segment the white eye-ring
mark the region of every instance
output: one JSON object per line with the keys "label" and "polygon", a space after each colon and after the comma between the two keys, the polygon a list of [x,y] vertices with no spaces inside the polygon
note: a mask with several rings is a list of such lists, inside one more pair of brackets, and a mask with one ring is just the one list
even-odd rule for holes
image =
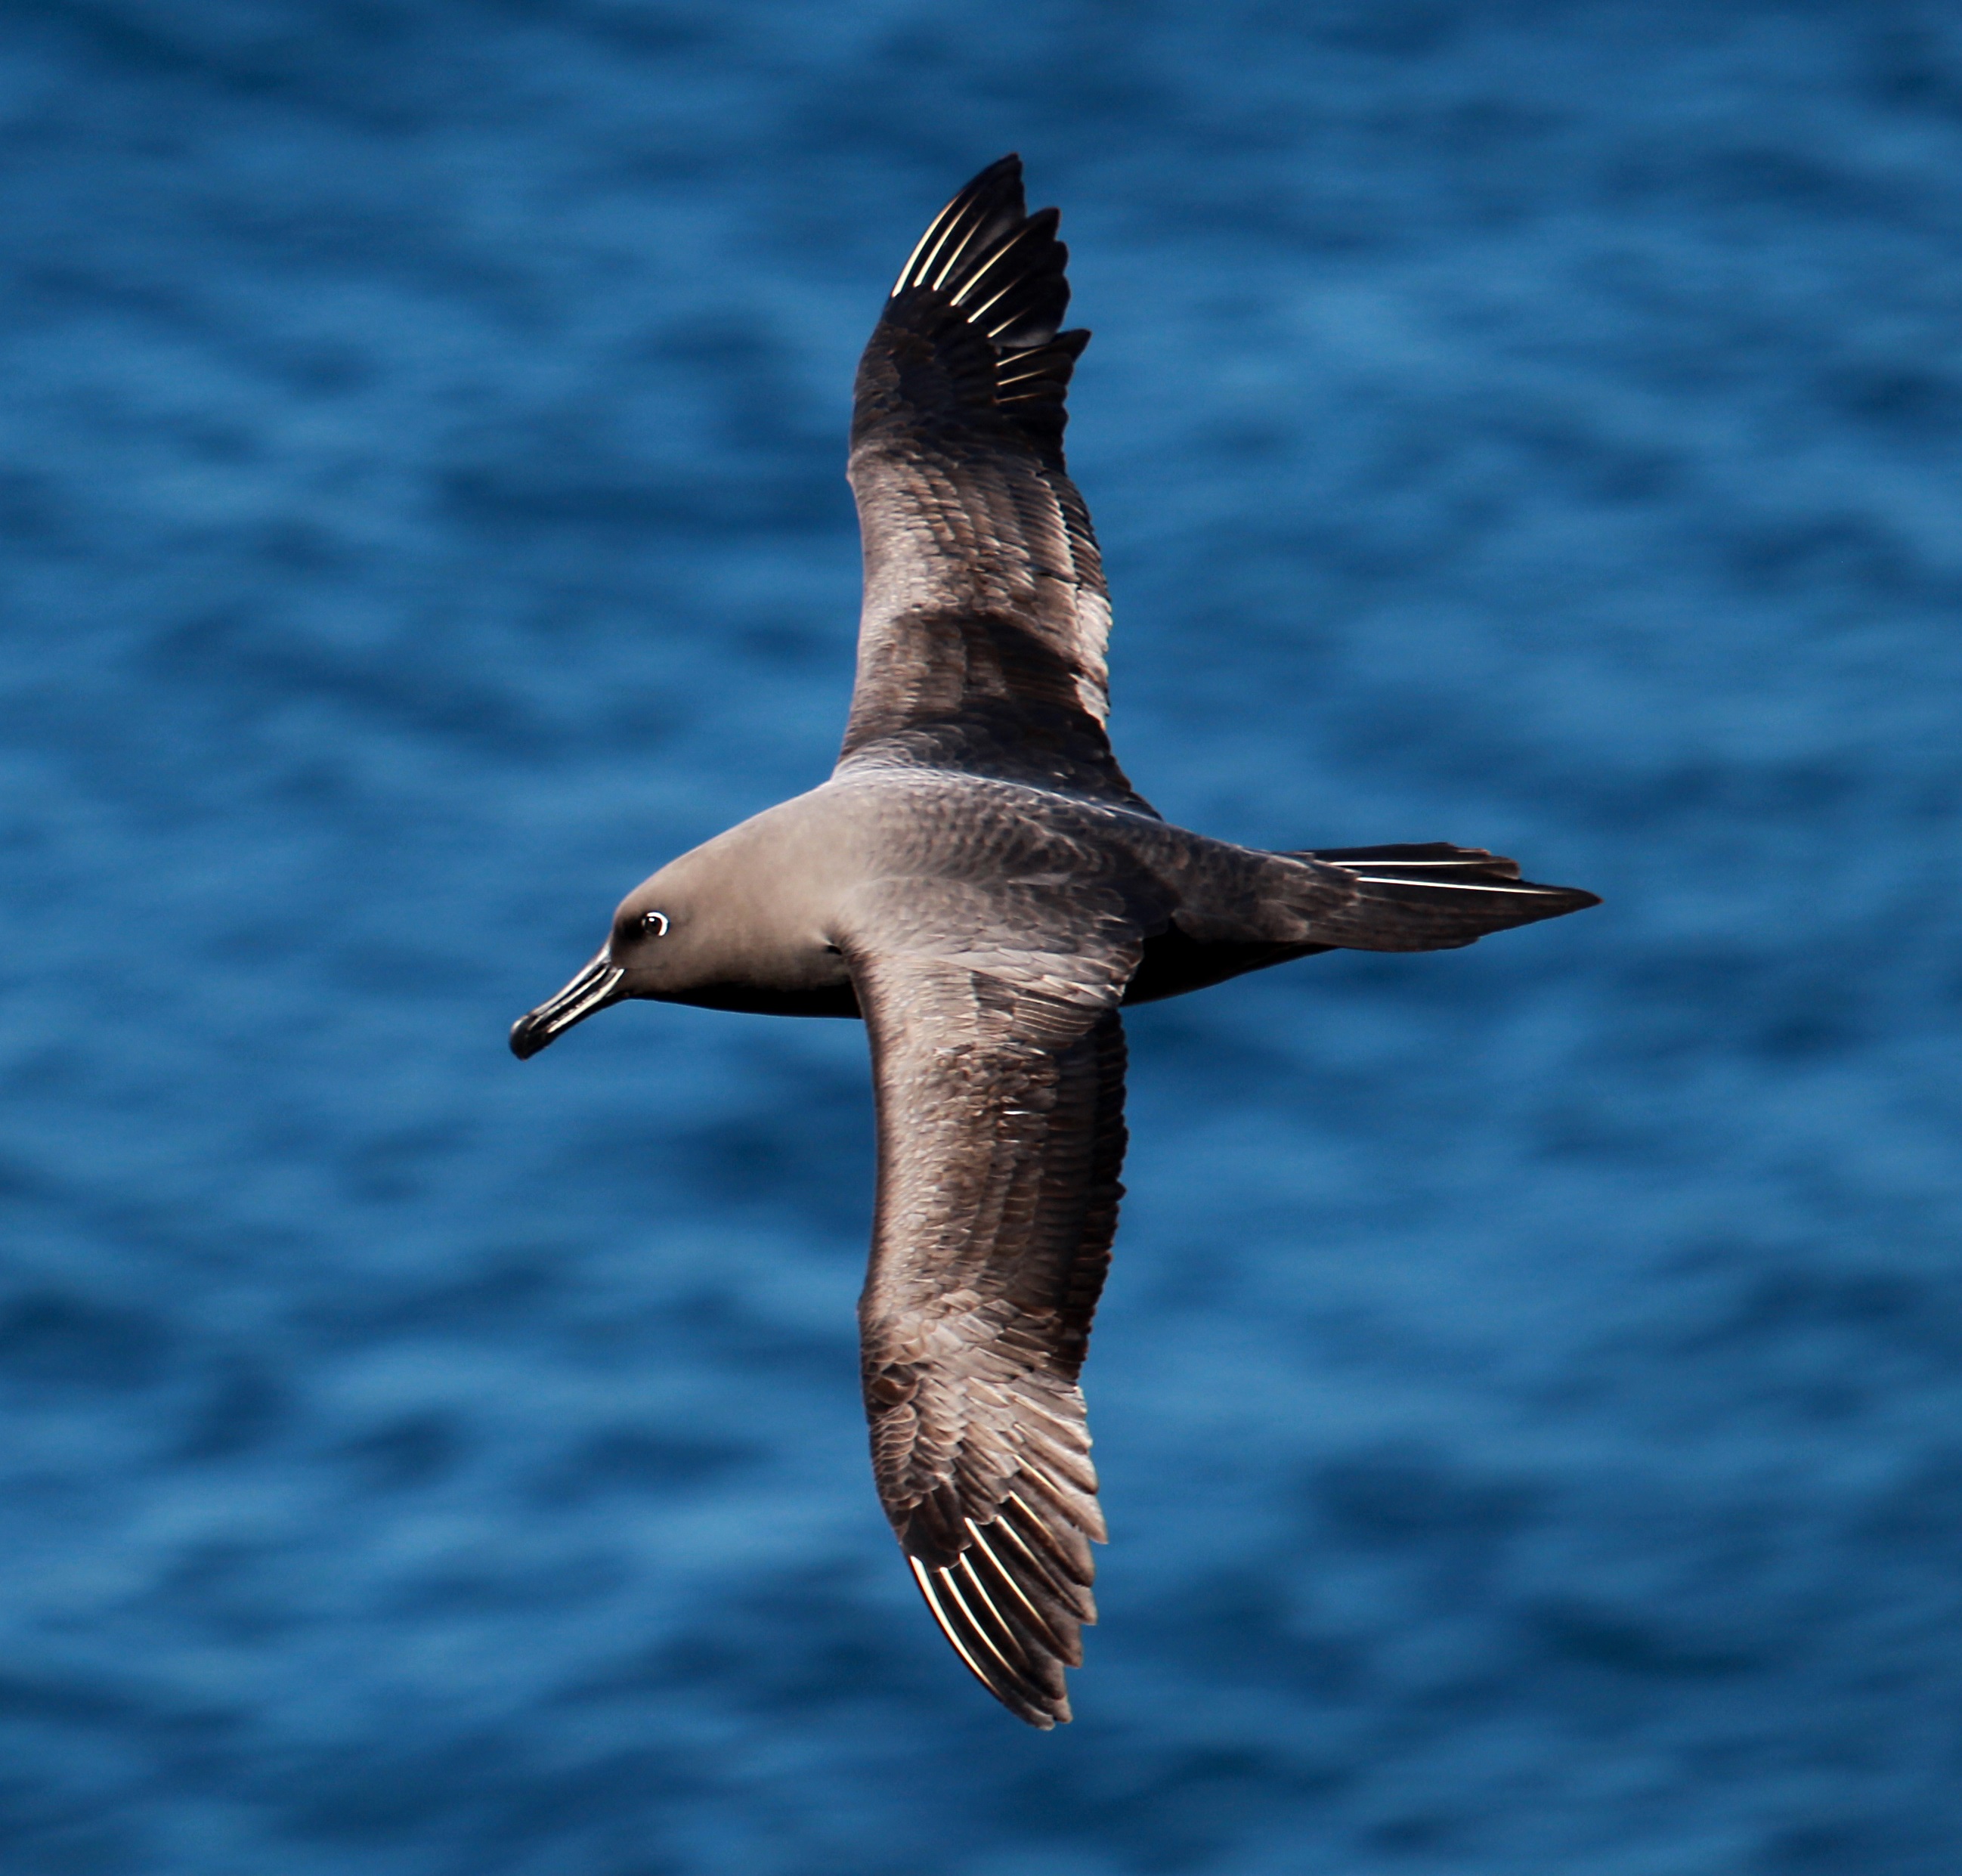
{"label": "white eye-ring", "polygon": [[641,929],[648,935],[657,937],[666,937],[669,929],[669,920],[664,913],[653,909],[643,914],[639,922]]}

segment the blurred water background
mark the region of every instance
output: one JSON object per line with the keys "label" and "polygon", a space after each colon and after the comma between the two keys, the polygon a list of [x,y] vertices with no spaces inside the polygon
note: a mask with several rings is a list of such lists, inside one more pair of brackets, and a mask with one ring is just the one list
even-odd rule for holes
{"label": "blurred water background", "polygon": [[[1962,1300],[1957,1280],[1962,20],[1936,4],[1523,4],[670,0],[22,0],[0,14],[0,567],[5,582],[0,1864],[12,1876],[1948,1876],[1962,1857]],[[616,896],[663,858],[826,772],[848,698],[858,570],[842,448],[855,356],[916,232],[967,175],[1009,147],[1064,216],[1087,354],[1069,443],[1111,569],[1118,748],[1168,817],[1253,843],[1488,843],[1607,906],[1450,956],[1325,957],[1133,1016],[1131,1195],[1088,1379],[1114,1542],[1072,1729],[1027,1733],[973,1686],[919,1608],[868,1485],[852,1341],[871,1173],[861,1030],[633,1005],[519,1067],[504,1030],[590,954]]]}

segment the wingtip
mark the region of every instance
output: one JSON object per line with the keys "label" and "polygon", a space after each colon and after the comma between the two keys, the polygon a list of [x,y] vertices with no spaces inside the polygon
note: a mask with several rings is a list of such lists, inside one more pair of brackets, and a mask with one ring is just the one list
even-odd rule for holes
{"label": "wingtip", "polygon": [[1091,1585],[1093,1568],[1085,1535],[1011,1493],[990,1518],[963,1517],[931,1536],[912,1526],[899,1532],[907,1565],[935,1622],[969,1672],[1009,1711],[1040,1731],[1069,1722],[1072,1717],[1065,1672],[1083,1663],[1082,1628],[1097,1621]]}
{"label": "wingtip", "polygon": [[895,280],[890,297],[896,298],[909,289],[925,284],[944,255],[959,256],[985,230],[991,231],[983,246],[991,246],[1001,232],[1020,224],[1026,216],[1021,158],[1011,152],[979,171],[958,190],[929,223]]}
{"label": "wingtip", "polygon": [[[943,351],[942,366],[960,386],[957,405],[980,408],[984,385],[993,393],[984,400],[1053,468],[1062,468],[1068,383],[1089,336],[1084,330],[1061,331],[1070,298],[1068,246],[1057,237],[1059,212],[1052,206],[1028,212],[1019,153],[1010,152],[976,173],[934,217],[910,251],[888,292],[887,310],[866,356],[896,370],[884,350],[893,321]],[[890,399],[861,396],[853,428],[855,447],[888,416]],[[877,368],[871,382],[885,383]]]}
{"label": "wingtip", "polygon": [[964,1587],[960,1568],[931,1569],[909,1555],[908,1564],[935,1623],[973,1676],[1009,1711],[1034,1727],[1046,1731],[1072,1718],[1059,1661],[1030,1652],[1027,1638],[1003,1618],[969,1570]]}

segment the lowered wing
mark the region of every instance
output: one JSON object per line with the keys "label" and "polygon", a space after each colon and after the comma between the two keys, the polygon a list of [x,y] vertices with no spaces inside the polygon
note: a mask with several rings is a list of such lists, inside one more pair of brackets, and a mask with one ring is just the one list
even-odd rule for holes
{"label": "lowered wing", "polygon": [[[1081,1662],[1080,1627],[1094,1620],[1090,1542],[1104,1539],[1078,1374],[1107,1266],[1121,1191],[1124,1044],[1116,1005],[1137,953],[1112,922],[1072,948],[1043,950],[1038,909],[999,904],[987,919],[957,916],[961,936],[930,949],[846,948],[871,1035],[879,1118],[878,1194],[871,1264],[861,1306],[863,1381],[879,1494],[929,1609],[964,1663],[1011,1711],[1040,1728],[1070,1718],[1063,1670]],[[938,882],[889,882],[915,914]],[[895,920],[871,921],[884,937]]]}

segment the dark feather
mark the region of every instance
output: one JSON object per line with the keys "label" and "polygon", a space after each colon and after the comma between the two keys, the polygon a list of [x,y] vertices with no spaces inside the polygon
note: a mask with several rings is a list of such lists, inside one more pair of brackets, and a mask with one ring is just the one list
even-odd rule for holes
{"label": "dark feather", "polygon": [[969,1668],[1013,1711],[1040,1727],[1069,1718],[1062,1670],[1081,1662],[1080,1626],[1094,1619],[1090,1544],[1104,1537],[1078,1377],[1115,1232],[1123,1150],[1123,1037],[1115,1008],[1136,948],[995,957],[985,971],[952,961],[945,953],[980,954],[992,939],[960,930],[963,910],[933,903],[932,882],[907,882],[867,913],[867,928],[890,944],[900,900],[923,930],[949,926],[935,952],[847,948],[871,1034],[879,1111],[880,1177],[872,1263],[861,1309],[864,1379],[876,1478],[882,1501],[935,1618]]}
{"label": "dark feather", "polygon": [[1353,902],[1318,922],[1316,936],[1341,947],[1385,951],[1414,951],[1459,948],[1493,933],[1599,905],[1599,897],[1586,891],[1523,880],[1517,862],[1482,849],[1467,849],[1440,842],[1305,852],[1292,856],[1337,868],[1355,880],[1359,889]]}
{"label": "dark feather", "polygon": [[1066,472],[1062,446],[1069,377],[1090,335],[1058,329],[1070,296],[1055,210],[1025,213],[1018,158],[1009,156],[986,169],[937,217],[903,270],[859,366],[849,475],[858,504],[867,578],[858,672],[840,764],[923,766],[1027,781],[1142,807],[1110,753],[1105,728],[1109,611],[1101,566],[1087,509]]}

